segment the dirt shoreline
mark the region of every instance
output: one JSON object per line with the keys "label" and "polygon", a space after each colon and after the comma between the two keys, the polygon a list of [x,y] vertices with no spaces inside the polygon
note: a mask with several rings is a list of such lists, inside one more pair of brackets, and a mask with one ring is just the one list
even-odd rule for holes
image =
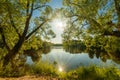
{"label": "dirt shoreline", "polygon": [[24,77],[13,78],[15,77],[7,78],[0,78],[0,80],[58,80],[60,79],[50,77],[48,76],[22,76]]}

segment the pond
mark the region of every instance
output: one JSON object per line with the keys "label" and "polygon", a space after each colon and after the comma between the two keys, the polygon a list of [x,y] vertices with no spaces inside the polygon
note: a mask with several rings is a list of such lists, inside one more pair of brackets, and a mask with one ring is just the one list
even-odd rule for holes
{"label": "pond", "polygon": [[[102,67],[116,66],[116,67],[120,68],[120,65],[116,62],[114,62],[116,61],[109,58],[106,60],[102,59],[104,60],[101,59],[104,58],[100,56],[98,57],[97,55],[93,54],[92,58],[91,55],[89,53],[79,52],[77,50],[77,54],[73,49],[73,52],[70,52],[65,50],[61,47],[53,47],[49,53],[45,54],[41,54],[41,56],[39,60],[39,61],[43,62],[47,62],[51,64],[55,64],[54,65],[63,69],[65,70],[63,71],[67,71],[75,69],[80,66],[84,66],[95,65]],[[31,64],[35,63],[33,62],[31,57],[29,56],[28,55],[26,63]]]}

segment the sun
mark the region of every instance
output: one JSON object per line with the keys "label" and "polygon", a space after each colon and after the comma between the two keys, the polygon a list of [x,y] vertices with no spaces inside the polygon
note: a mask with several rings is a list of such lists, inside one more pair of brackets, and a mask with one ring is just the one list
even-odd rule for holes
{"label": "sun", "polygon": [[66,28],[66,21],[63,20],[58,18],[59,19],[55,19],[51,21],[50,25],[56,29],[58,30],[59,29],[61,31],[65,30],[64,29],[65,26]]}
{"label": "sun", "polygon": [[59,71],[62,72],[63,71],[62,67],[59,67]]}
{"label": "sun", "polygon": [[62,28],[64,26],[62,21],[58,20],[56,20],[55,23],[55,25]]}

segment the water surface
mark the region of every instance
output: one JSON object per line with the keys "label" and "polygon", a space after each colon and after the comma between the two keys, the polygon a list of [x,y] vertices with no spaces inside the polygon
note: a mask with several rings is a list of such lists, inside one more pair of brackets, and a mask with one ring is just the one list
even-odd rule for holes
{"label": "water surface", "polygon": [[[55,47],[47,54],[42,54],[40,60],[40,61],[45,62],[49,62],[47,63],[53,64],[58,67],[62,67],[65,71],[69,71],[70,70],[75,69],[80,66],[85,66],[94,65],[92,64],[102,67],[104,66],[105,67],[113,65],[117,67],[119,67],[120,65],[113,61],[114,60],[108,59],[107,58],[106,62],[104,62],[99,58],[97,58],[95,54],[93,57],[94,58],[90,58],[88,54],[89,53],[82,53],[84,52],[80,53],[76,53],[78,54],[74,53],[67,52],[61,47],[59,47],[55,48]],[[33,62],[31,58],[32,57],[27,57],[27,63],[32,64]]]}

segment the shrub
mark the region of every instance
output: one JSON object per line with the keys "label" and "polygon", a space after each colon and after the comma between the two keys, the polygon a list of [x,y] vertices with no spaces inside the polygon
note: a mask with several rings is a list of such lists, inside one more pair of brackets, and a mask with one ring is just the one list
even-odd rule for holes
{"label": "shrub", "polygon": [[32,73],[36,75],[40,75],[51,76],[56,76],[57,75],[56,71],[57,72],[54,66],[48,63],[42,62],[41,62],[31,65],[30,73]]}

